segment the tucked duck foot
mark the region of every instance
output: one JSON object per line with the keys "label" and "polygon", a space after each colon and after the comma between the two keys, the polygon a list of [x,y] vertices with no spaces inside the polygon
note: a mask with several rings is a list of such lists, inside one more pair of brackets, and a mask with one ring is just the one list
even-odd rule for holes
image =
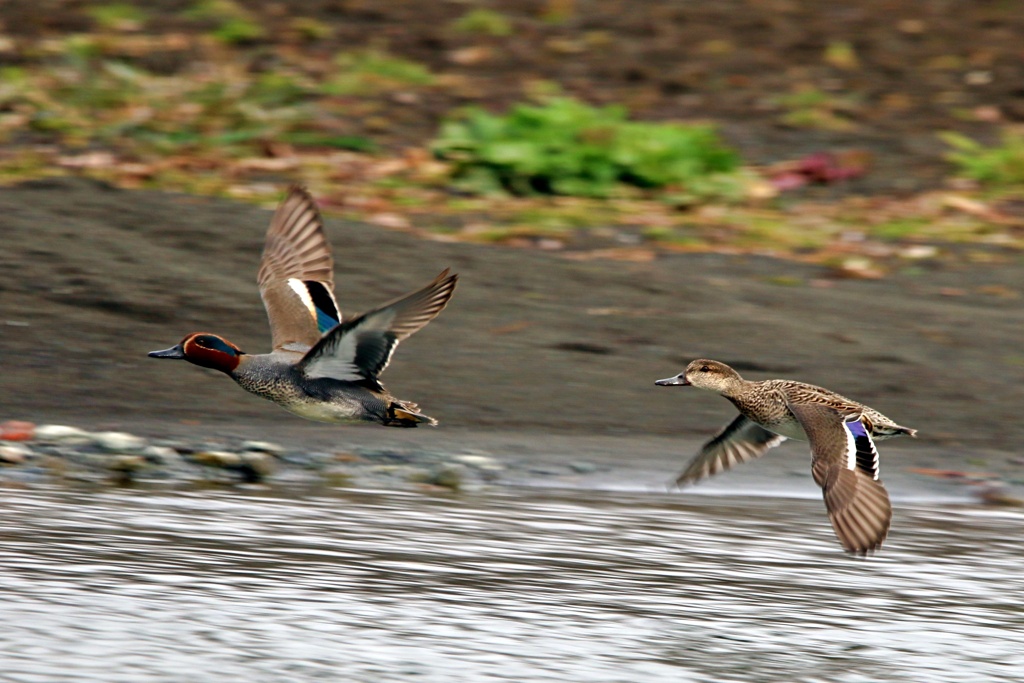
{"label": "tucked duck foot", "polygon": [[420,424],[426,424],[430,426],[435,426],[438,424],[436,419],[409,409],[409,408],[394,403],[389,405],[387,413],[382,421],[382,425],[386,426],[406,428],[412,428],[416,427]]}

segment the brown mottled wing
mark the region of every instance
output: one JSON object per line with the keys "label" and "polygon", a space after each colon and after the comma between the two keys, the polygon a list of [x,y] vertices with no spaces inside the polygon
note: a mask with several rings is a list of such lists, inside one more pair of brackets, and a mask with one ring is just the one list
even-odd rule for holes
{"label": "brown mottled wing", "polygon": [[271,326],[273,348],[278,349],[291,345],[307,348],[317,343],[323,333],[340,322],[341,316],[333,292],[333,262],[330,248],[323,231],[321,218],[313,200],[304,188],[292,187],[272,218],[267,234],[257,280]]}
{"label": "brown mottled wing", "polygon": [[819,404],[790,404],[790,409],[800,422],[809,439],[812,453],[812,474],[816,483],[821,486],[828,515],[838,539],[847,551],[858,554],[866,554],[879,548],[886,537],[891,523],[892,507],[885,487],[857,465],[859,457],[857,439],[841,415],[835,409]]}
{"label": "brown mottled wing", "polygon": [[458,277],[447,269],[424,288],[361,315],[338,326],[325,335],[305,356],[297,367],[310,378],[331,378],[350,381],[374,380],[387,366],[398,343],[422,328],[441,312],[454,292]]}
{"label": "brown mottled wing", "polygon": [[770,432],[740,414],[716,436],[706,443],[675,481],[677,486],[695,483],[704,478],[729,469],[736,465],[759,457],[769,450],[785,441],[786,437]]}

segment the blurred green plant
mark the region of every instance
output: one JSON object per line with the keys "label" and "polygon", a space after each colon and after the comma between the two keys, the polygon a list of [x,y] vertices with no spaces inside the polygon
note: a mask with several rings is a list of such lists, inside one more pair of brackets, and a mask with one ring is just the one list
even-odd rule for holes
{"label": "blurred green plant", "polygon": [[260,39],[264,37],[266,32],[261,25],[247,18],[238,17],[226,20],[214,33],[214,37],[223,42],[231,44],[236,44],[252,42]]}
{"label": "blurred green plant", "polygon": [[113,3],[89,7],[86,11],[101,29],[116,30],[139,28],[146,20],[148,15],[144,9],[138,6],[125,3]]}
{"label": "blurred green plant", "polygon": [[290,23],[291,29],[299,34],[305,40],[309,41],[326,39],[332,36],[334,31],[332,26],[325,22],[309,17],[296,17]]}
{"label": "blurred green plant", "polygon": [[822,59],[828,64],[834,67],[845,70],[853,70],[860,67],[860,62],[855,49],[851,43],[844,41],[832,41],[827,45]]}
{"label": "blurred green plant", "polygon": [[188,18],[203,21],[208,21],[214,24],[212,35],[222,42],[229,44],[242,44],[252,42],[265,37],[266,32],[262,25],[258,23],[247,9],[240,4],[231,0],[199,0],[184,14]]}
{"label": "blurred green plant", "polygon": [[540,17],[544,22],[552,24],[562,24],[568,22],[578,15],[578,9],[576,5],[576,0],[545,0],[540,11]]}
{"label": "blurred green plant", "polygon": [[362,152],[372,152],[377,151],[377,145],[367,137],[355,135],[338,135],[316,131],[302,130],[293,130],[280,133],[275,139],[301,147],[339,149]]}
{"label": "blurred green plant", "polygon": [[88,34],[80,34],[67,37],[60,41],[61,49],[70,65],[77,67],[86,66],[92,60],[102,56],[101,42],[96,36]]}
{"label": "blurred green plant", "polygon": [[643,188],[675,187],[693,192],[705,178],[736,171],[738,163],[737,154],[725,146],[710,126],[628,121],[626,110],[620,106],[594,107],[570,98],[558,97],[539,105],[517,104],[506,116],[496,116],[475,107],[444,122],[432,148],[436,155],[453,163],[453,179],[460,188],[477,193],[504,191],[522,195],[553,194],[599,197],[609,196],[621,183]]}
{"label": "blurred green plant", "polygon": [[93,113],[128,106],[140,96],[142,79],[146,76],[145,72],[122,62],[114,61],[106,61],[94,65],[84,65],[78,70],[78,77],[65,73],[62,85],[55,90],[62,103]]}
{"label": "blurred green plant", "polygon": [[847,131],[857,127],[851,117],[856,111],[859,105],[852,96],[840,96],[828,93],[812,87],[805,87],[791,93],[774,98],[774,103],[784,111],[779,120],[785,125],[795,128],[804,128],[834,131]]}
{"label": "blurred green plant", "polygon": [[868,226],[868,232],[873,236],[888,241],[898,241],[913,237],[921,233],[929,222],[926,218],[913,216],[902,218],[896,218],[873,225]]}
{"label": "blurred green plant", "polygon": [[[203,79],[158,76],[121,61],[99,59],[68,51],[66,63],[29,72],[20,66],[0,69],[0,106],[21,113],[28,128],[42,141],[72,146],[105,143],[124,150],[137,146],[136,152],[165,155],[198,150],[214,150],[228,158],[261,153],[261,142],[295,134],[283,141],[300,146],[354,149],[367,149],[368,141],[304,130],[314,125],[312,112],[304,100],[315,95],[314,87],[291,72],[269,72],[240,78],[237,69],[207,74]],[[0,116],[0,139],[13,133]]]}
{"label": "blurred green plant", "polygon": [[459,32],[488,35],[496,37],[504,37],[512,34],[512,25],[508,18],[495,11],[483,8],[478,8],[469,12],[453,22],[453,28]]}
{"label": "blurred green plant", "polygon": [[339,71],[323,85],[323,92],[333,95],[356,95],[371,94],[388,90],[397,87],[430,85],[434,79],[433,74],[423,65],[373,49],[364,51],[341,53],[334,58]]}
{"label": "blurred green plant", "polygon": [[269,71],[256,76],[244,93],[244,98],[264,107],[284,107],[293,105],[301,102],[313,94],[313,88],[304,86],[294,75],[286,72],[279,72]]}
{"label": "blurred green plant", "polygon": [[29,178],[37,178],[60,175],[60,169],[54,168],[48,155],[41,151],[32,149],[12,150],[1,157],[0,170],[0,183],[19,182]]}
{"label": "blurred green plant", "polygon": [[1024,133],[1005,130],[1002,136],[1001,144],[987,147],[964,135],[952,131],[940,133],[941,139],[953,148],[945,157],[957,167],[959,173],[986,185],[1003,186],[1024,184]]}

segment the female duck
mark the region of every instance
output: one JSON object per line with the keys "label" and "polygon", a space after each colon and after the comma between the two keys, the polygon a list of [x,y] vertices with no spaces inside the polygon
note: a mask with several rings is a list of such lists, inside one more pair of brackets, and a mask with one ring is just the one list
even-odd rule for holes
{"label": "female duck", "polygon": [[447,269],[422,289],[343,322],[333,291],[333,259],[315,203],[305,190],[294,186],[274,214],[268,231],[257,280],[271,326],[273,350],[268,354],[249,355],[221,336],[204,332],[190,334],[172,348],[149,353],[150,357],[188,360],[193,364],[222,371],[248,391],[269,400],[302,417],[323,422],[373,421],[386,426],[414,427],[422,423],[437,425],[436,420],[421,413],[416,404],[394,398],[378,380],[399,343],[426,325],[448,304],[458,278]]}
{"label": "female duck", "polygon": [[660,386],[691,386],[716,392],[730,400],[741,414],[706,444],[675,481],[677,485],[693,483],[743,462],[759,457],[788,438],[809,441],[812,453],[812,474],[816,483],[822,487],[828,515],[838,538],[847,551],[864,554],[880,547],[888,532],[892,514],[889,496],[879,480],[879,459],[873,441],[904,435],[915,436],[916,430],[901,426],[873,409],[821,387],[789,380],[746,381],[729,365],[713,360],[699,359],[691,362],[682,374],[655,382]]}

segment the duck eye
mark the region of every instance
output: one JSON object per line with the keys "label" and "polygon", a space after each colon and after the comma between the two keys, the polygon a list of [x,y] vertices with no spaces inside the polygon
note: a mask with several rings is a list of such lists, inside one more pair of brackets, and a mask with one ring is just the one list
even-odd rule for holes
{"label": "duck eye", "polygon": [[709,372],[710,370],[709,366],[705,365],[704,365],[700,368],[700,372]]}

